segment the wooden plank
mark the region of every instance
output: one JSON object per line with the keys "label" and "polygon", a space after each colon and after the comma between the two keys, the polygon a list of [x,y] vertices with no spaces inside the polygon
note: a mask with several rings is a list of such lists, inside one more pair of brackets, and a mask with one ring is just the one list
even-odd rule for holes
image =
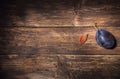
{"label": "wooden plank", "polygon": [[0,75],[2,79],[81,79],[79,78],[86,79],[102,79],[100,78],[107,79],[119,79],[120,77],[120,55],[60,55],[48,54],[24,55],[12,54],[8,54],[10,55],[0,55],[1,58],[0,63]]}
{"label": "wooden plank", "polygon": [[[0,28],[0,48],[1,50],[0,54],[7,54],[11,53],[24,54],[40,54],[44,53],[51,54],[71,54],[88,55],[102,55],[100,54],[109,55],[107,54],[115,55],[120,54],[120,40],[119,42],[120,36],[119,37],[120,31],[120,27],[101,27],[111,32],[116,38],[117,42],[117,46],[116,48],[111,50],[105,49],[104,48],[97,45],[95,38],[95,34],[96,30],[91,26],[92,27],[88,27],[66,28],[26,28],[22,27],[20,28],[16,27],[12,28]],[[79,39],[82,34],[89,34],[88,39],[85,44],[84,43],[81,47],[79,40]]]}
{"label": "wooden plank", "polygon": [[98,24],[108,26],[119,26],[120,24],[120,5],[120,1],[118,0],[80,0],[81,8],[77,9],[79,10],[79,14],[76,16],[74,20],[73,21],[74,14],[74,10],[73,12],[74,6],[75,5],[76,7],[78,3],[74,1],[77,1],[75,0],[38,0],[34,1],[22,0],[21,1],[17,0],[10,0],[12,1],[7,0],[5,1],[3,0],[0,4],[0,11],[1,9],[0,17],[1,15],[0,21],[0,25],[7,26],[26,26],[43,27],[41,26],[57,27],[55,26],[59,27],[63,26],[64,27],[70,26],[72,25],[72,21],[75,25],[76,26],[91,26],[95,23],[97,22]]}

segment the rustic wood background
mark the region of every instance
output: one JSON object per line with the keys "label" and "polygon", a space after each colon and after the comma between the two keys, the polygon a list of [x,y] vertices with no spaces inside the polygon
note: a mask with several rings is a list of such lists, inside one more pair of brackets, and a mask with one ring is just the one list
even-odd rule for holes
{"label": "rustic wood background", "polygon": [[[3,79],[120,79],[120,34],[120,0],[1,0],[0,5],[0,62],[0,78]],[[99,27],[105,29],[109,31],[116,37],[117,43],[116,48],[109,50],[103,48],[96,44],[95,35],[96,31],[94,28],[94,23],[98,23]],[[82,34],[89,34],[88,39],[85,43],[81,46],[79,42],[79,39]],[[79,12],[73,20],[74,14],[74,6],[75,8],[79,2],[80,5]],[[74,23],[74,26],[71,24]]]}

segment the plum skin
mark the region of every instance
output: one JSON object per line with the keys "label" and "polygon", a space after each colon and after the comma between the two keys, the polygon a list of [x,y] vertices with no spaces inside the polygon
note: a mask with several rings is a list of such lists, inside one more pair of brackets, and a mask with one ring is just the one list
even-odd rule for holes
{"label": "plum skin", "polygon": [[116,40],[114,36],[109,32],[103,29],[98,29],[96,33],[96,40],[99,45],[107,49],[111,49],[115,47],[116,45]]}

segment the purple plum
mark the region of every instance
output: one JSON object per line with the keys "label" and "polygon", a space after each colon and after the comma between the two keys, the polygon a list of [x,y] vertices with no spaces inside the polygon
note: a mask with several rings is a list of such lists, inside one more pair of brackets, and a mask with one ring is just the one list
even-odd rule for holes
{"label": "purple plum", "polygon": [[116,45],[116,40],[114,36],[109,32],[103,29],[98,29],[96,33],[96,40],[99,45],[107,49],[113,49]]}

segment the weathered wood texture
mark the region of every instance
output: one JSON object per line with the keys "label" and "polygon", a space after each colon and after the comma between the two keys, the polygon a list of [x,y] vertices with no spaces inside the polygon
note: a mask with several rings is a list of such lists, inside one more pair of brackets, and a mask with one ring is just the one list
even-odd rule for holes
{"label": "weathered wood texture", "polygon": [[1,55],[2,60],[0,60],[2,65],[1,64],[1,69],[0,73],[3,73],[0,75],[2,79],[102,79],[119,79],[120,77],[120,56],[118,55],[63,55],[45,54],[40,54],[42,55],[35,54],[30,56],[26,55],[8,54],[10,55]]}
{"label": "weathered wood texture", "polygon": [[[79,9],[79,14],[74,18],[73,22],[76,26],[72,26],[72,20],[74,16],[73,13],[74,5],[76,8],[77,0],[1,0],[0,5],[0,62],[0,79],[120,79],[120,34],[120,1],[118,0],[80,0],[81,7]],[[115,36],[117,41],[117,45],[115,49],[109,50],[103,48],[98,45],[95,40],[95,34],[96,30],[93,27],[94,23],[99,23],[100,27],[105,29],[111,32]],[[79,39],[81,34],[89,34],[88,39],[82,46],[79,43]]]}
{"label": "weathered wood texture", "polygon": [[[120,34],[120,27],[112,28],[114,27],[105,27],[107,28],[102,27],[107,30],[108,30],[113,33],[113,34],[116,38],[117,42],[117,47],[113,50],[108,50],[103,48],[98,45],[97,44],[95,39],[95,35],[96,29],[95,31],[94,27],[90,27],[70,28],[26,28],[22,27],[20,28],[14,27],[16,28],[0,28],[1,32],[0,30],[1,39],[0,41],[1,43],[0,48],[2,52],[0,54],[16,53],[21,54],[35,54],[40,53],[38,54],[44,53],[51,54],[49,53],[56,54],[85,54],[83,55],[92,54],[109,54],[116,55],[116,54],[120,55],[120,43],[119,38],[120,40],[119,32]],[[87,42],[83,45],[81,47],[79,40],[81,35],[83,34],[85,33],[89,34]],[[102,53],[101,51],[102,49]]]}
{"label": "weathered wood texture", "polygon": [[[7,26],[13,25],[16,26],[38,26],[36,27],[48,26],[52,27],[54,26],[61,27],[61,26],[65,27],[72,25],[72,21],[74,14],[74,3],[75,5],[79,4],[77,2],[79,0],[38,0],[34,1],[30,0],[2,0],[2,2],[0,6],[1,11],[0,16],[1,16],[0,21],[2,25]],[[119,26],[120,24],[120,18],[119,20],[120,14],[120,1],[118,0],[80,0],[79,5],[80,3],[81,4],[81,8],[79,8],[79,13],[76,17],[74,21],[75,26],[92,26],[96,22],[101,25],[110,26]]]}
{"label": "weathered wood texture", "polygon": [[[0,59],[1,57],[0,64],[0,75],[2,79],[81,79],[99,79],[103,78],[104,79],[119,79],[120,77],[120,53],[119,42],[120,36],[119,38],[120,28],[118,27],[104,27],[104,29],[108,30],[114,34],[117,40],[117,44],[118,44],[116,48],[112,50],[108,50],[101,47],[96,44],[95,39],[95,30],[93,27],[89,27],[60,28],[33,28],[17,27],[7,28],[9,27],[2,28],[1,26],[0,31]],[[79,36],[83,34],[85,32],[89,34],[88,40],[85,44],[81,46],[79,43]]]}

